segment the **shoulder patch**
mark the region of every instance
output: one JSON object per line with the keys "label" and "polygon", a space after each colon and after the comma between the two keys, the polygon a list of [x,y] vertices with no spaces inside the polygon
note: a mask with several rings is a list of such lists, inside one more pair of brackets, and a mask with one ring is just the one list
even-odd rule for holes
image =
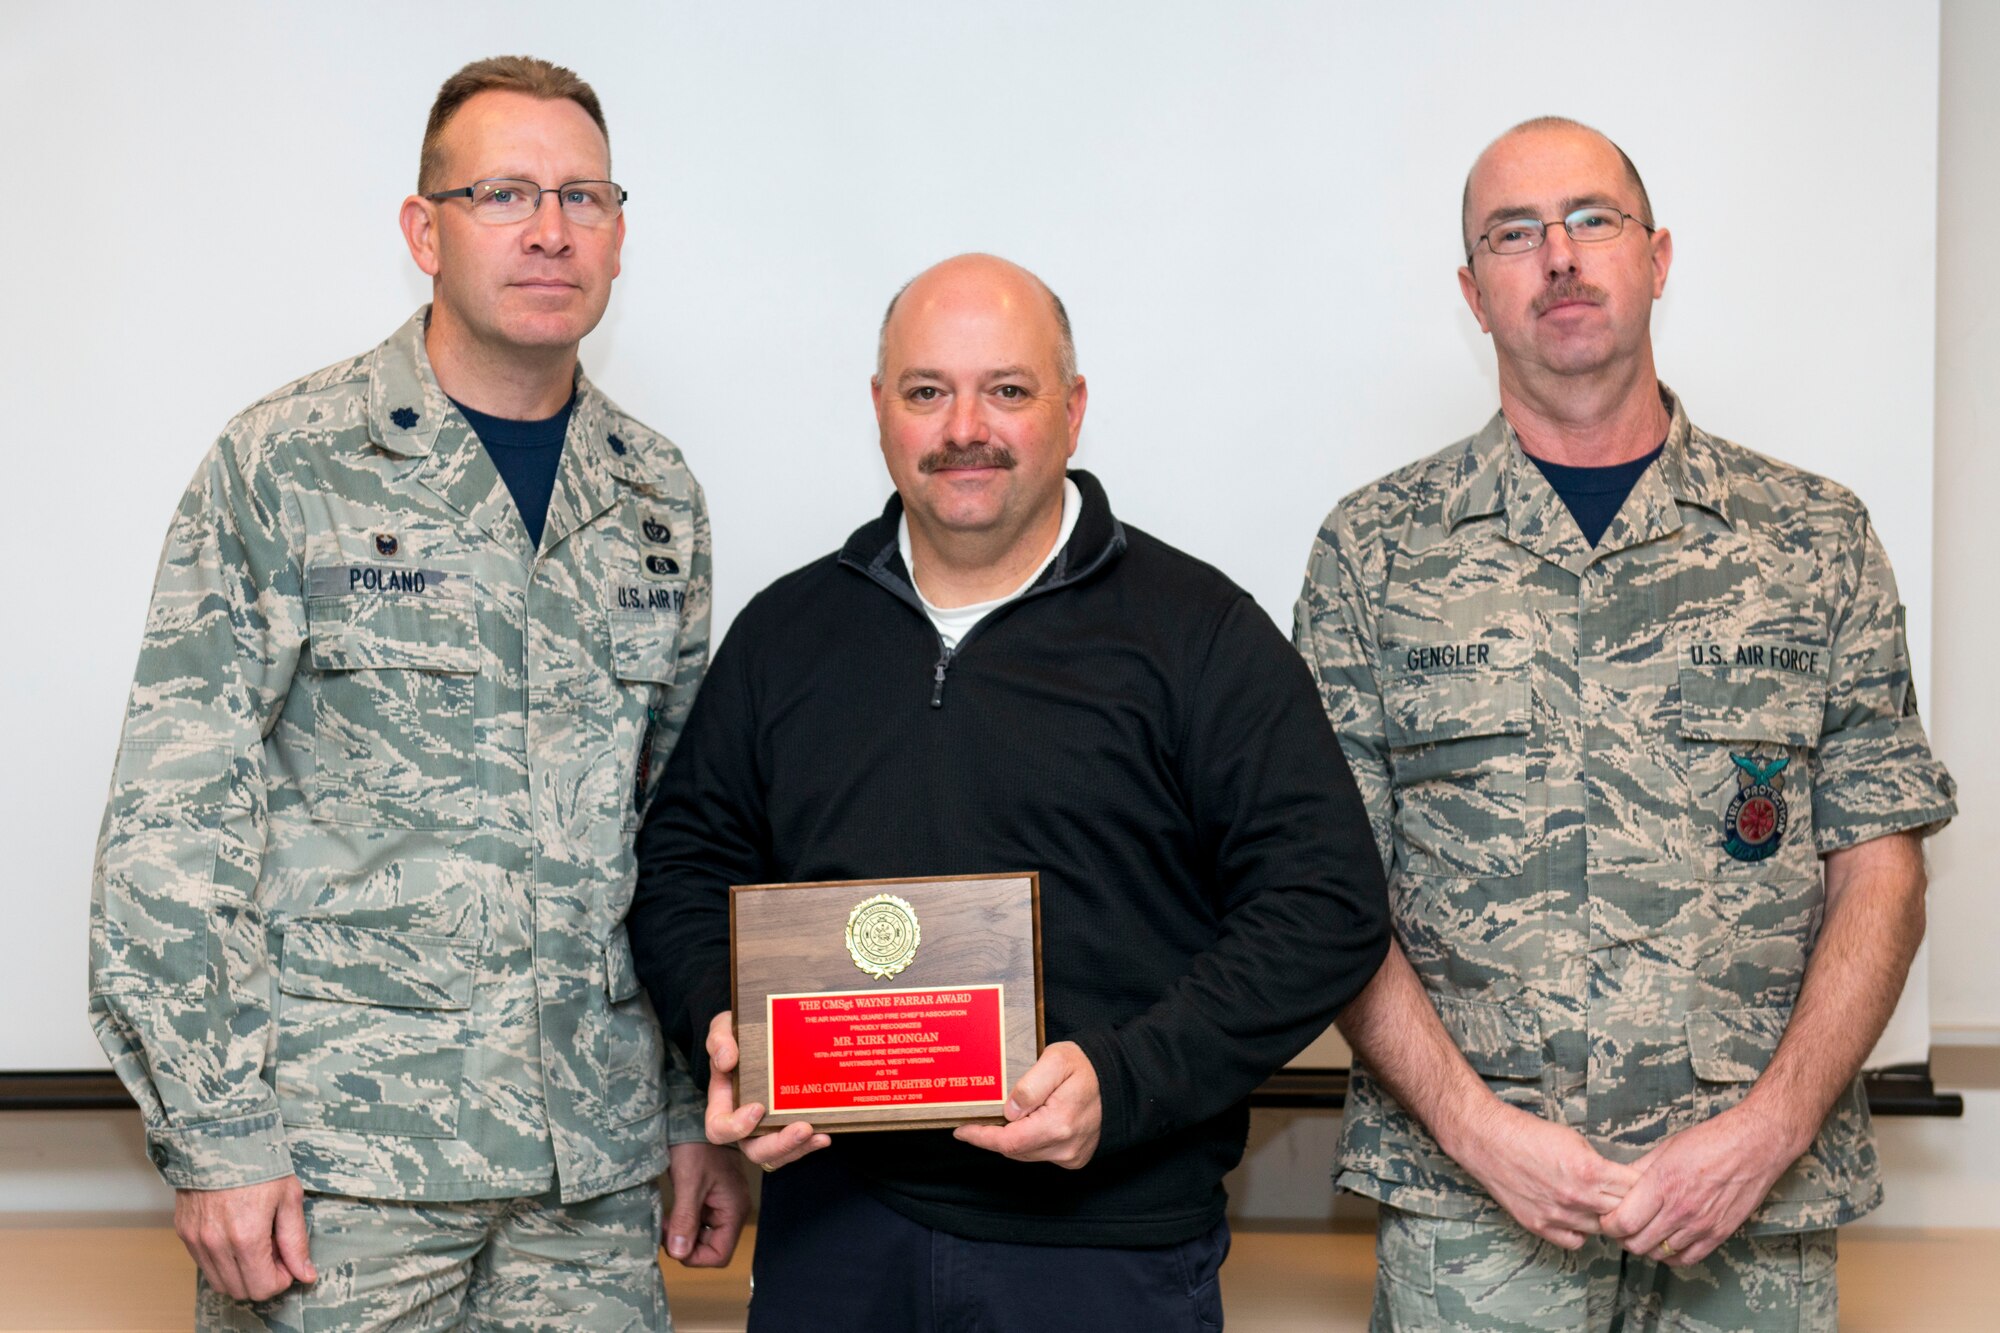
{"label": "shoulder patch", "polygon": [[1723,818],[1724,851],[1739,861],[1754,862],[1766,859],[1778,851],[1789,822],[1789,809],[1783,794],[1783,770],[1791,763],[1788,755],[1762,764],[1752,756],[1730,755],[1738,771],[1738,790]]}

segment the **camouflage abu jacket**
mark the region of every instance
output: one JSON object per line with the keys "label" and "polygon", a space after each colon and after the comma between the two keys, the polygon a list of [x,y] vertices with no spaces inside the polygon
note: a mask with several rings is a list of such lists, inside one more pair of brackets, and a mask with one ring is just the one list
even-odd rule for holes
{"label": "camouflage abu jacket", "polygon": [[[1823,914],[1820,855],[1895,831],[1938,828],[1955,813],[1952,781],[1931,753],[1918,719],[1895,581],[1861,503],[1838,485],[1706,435],[1666,393],[1673,420],[1665,447],[1594,550],[1498,413],[1481,433],[1348,496],[1328,518],[1315,544],[1294,628],[1372,816],[1399,940],[1466,1058],[1503,1100],[1579,1130],[1605,1156],[1630,1162],[1665,1136],[1734,1105],[1769,1061],[1788,1020]],[[1465,1218],[1498,1208],[1363,1071],[1357,1069],[1344,1128],[1337,1184],[1410,1211]],[[1857,1081],[1748,1226],[1766,1232],[1836,1226],[1873,1208],[1881,1194],[1867,1109]]]}
{"label": "camouflage abu jacket", "polygon": [[151,1157],[172,1186],[217,1189],[296,1173],[308,1189],[380,1198],[450,1200],[560,1191],[567,1202],[647,1181],[665,1167],[667,1143],[701,1138],[699,1107],[676,1051],[671,1113],[662,1073],[670,1058],[634,970],[623,920],[634,888],[632,837],[706,666],[711,546],[703,496],[674,445],[622,413],[581,376],[539,554],[482,444],[440,390],[423,349],[427,307],[378,348],[279,390],[230,422],[175,512],[159,567],[97,854],[91,921],[91,1015],[98,1037],[143,1112]]}

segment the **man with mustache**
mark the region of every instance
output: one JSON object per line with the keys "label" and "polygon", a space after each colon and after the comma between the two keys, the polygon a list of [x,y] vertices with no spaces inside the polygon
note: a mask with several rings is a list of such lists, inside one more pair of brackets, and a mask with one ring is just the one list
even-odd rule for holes
{"label": "man with mustache", "polygon": [[[380,346],[274,392],[229,423],[179,505],[160,565],[99,847],[91,925],[91,1019],[145,1118],[150,1155],[176,1193],[176,1229],[198,1263],[200,1328],[670,1327],[657,1259],[661,1240],[683,1264],[726,1264],[749,1203],[738,1161],[705,1141],[694,1087],[668,1051],[633,969],[622,917],[634,886],[631,841],[700,681],[707,656],[710,541],[703,493],[674,445],[619,409],[580,372],[577,347],[605,313],[627,224],[597,94],[570,70],[525,56],[471,63],[440,87],[423,141],[418,190],[401,204],[402,234],[433,298]],[[677,1201],[663,1233],[657,1177],[670,1170]]]}
{"label": "man with mustache", "polygon": [[[1313,1038],[1374,971],[1387,941],[1382,884],[1364,814],[1302,664],[1254,601],[1215,570],[1120,522],[1091,474],[1070,469],[1088,399],[1062,303],[1031,273],[986,255],[942,262],[907,285],[886,313],[872,388],[884,458],[897,494],[837,552],[786,577],[752,600],[722,645],[639,841],[641,877],[631,923],[641,974],[664,1012],[679,1005],[707,1044],[709,1131],[767,1169],[749,1325],[762,1333],[1084,1328],[1159,1333],[1221,1326],[1217,1272],[1229,1245],[1221,1180],[1244,1150],[1248,1093]],[[829,1136],[802,1122],[749,1139],[765,1108],[732,1102],[727,888],[733,884],[924,876],[1039,870],[1048,1047],[1010,1090],[1004,1126]]]}
{"label": "man with mustache", "polygon": [[1953,788],[1919,725],[1894,578],[1862,504],[1836,484],[1708,435],[1656,378],[1648,321],[1673,257],[1634,166],[1609,139],[1577,123],[1548,117],[1513,128],[1482,153],[1465,184],[1463,295],[1497,352],[1502,409],[1480,433],[1342,500],[1316,541],[1294,631],[1367,802],[1390,877],[1398,946],[1340,1022],[1358,1055],[1337,1183],[1382,1201],[1375,1329],[1833,1329],[1835,1227],[1870,1210],[1881,1194],[1858,1068],[1890,1015],[1924,926],[1922,839],[1954,815]]}

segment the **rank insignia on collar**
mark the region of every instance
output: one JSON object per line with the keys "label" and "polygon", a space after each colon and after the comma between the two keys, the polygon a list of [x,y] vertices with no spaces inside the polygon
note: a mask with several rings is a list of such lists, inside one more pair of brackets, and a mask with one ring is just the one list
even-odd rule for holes
{"label": "rank insignia on collar", "polygon": [[404,430],[409,430],[415,427],[419,419],[419,414],[413,409],[406,406],[393,409],[390,414],[390,418],[397,427]]}
{"label": "rank insignia on collar", "polygon": [[1736,755],[1730,756],[1737,769],[1738,790],[1723,818],[1724,850],[1736,860],[1755,863],[1778,852],[1789,821],[1789,809],[1783,794],[1785,783],[1783,775],[1791,760],[1785,756],[1764,764],[1751,757]]}

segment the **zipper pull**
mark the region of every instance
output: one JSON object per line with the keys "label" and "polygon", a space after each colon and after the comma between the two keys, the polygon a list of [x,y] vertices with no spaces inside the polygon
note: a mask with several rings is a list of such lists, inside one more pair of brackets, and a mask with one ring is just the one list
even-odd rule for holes
{"label": "zipper pull", "polygon": [[934,674],[934,688],[930,703],[932,708],[942,708],[942,697],[948,669],[954,657],[954,650],[945,649],[935,665]]}

